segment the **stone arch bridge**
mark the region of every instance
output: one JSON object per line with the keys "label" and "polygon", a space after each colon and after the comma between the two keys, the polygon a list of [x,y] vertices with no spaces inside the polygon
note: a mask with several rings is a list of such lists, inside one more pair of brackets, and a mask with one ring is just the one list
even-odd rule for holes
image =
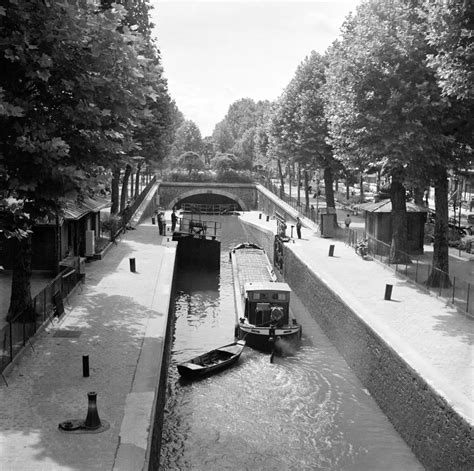
{"label": "stone arch bridge", "polygon": [[256,209],[258,200],[257,187],[255,183],[217,183],[177,182],[161,182],[158,187],[157,193],[159,196],[158,205],[166,209],[178,208],[187,203],[194,204],[233,204],[238,206],[237,210],[246,211]]}

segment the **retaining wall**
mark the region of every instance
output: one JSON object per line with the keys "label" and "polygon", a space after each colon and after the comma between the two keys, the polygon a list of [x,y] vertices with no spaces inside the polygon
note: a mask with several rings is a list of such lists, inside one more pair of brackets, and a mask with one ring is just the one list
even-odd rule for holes
{"label": "retaining wall", "polygon": [[[291,251],[291,244],[285,244],[283,256],[284,260],[284,278],[359,378],[362,383],[369,391],[399,433],[425,467],[431,470],[469,471],[473,469],[474,444],[471,426],[452,409],[450,405],[416,372],[391,348],[347,305],[301,260]],[[264,247],[268,254],[273,254],[273,233],[244,222],[249,241],[257,243]]]}

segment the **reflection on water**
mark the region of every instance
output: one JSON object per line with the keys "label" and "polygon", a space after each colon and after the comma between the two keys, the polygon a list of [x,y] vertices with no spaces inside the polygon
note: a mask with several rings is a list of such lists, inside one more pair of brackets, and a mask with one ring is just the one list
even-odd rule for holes
{"label": "reflection on water", "polygon": [[294,309],[303,330],[303,343],[294,356],[275,359],[271,364],[268,355],[245,348],[238,365],[201,381],[189,382],[179,378],[175,365],[195,355],[233,340],[235,316],[231,272],[227,250],[247,238],[236,218],[223,218],[221,273],[210,273],[189,269],[179,274],[175,299],[176,322],[163,434],[160,470],[306,470],[419,470],[423,469],[340,356],[295,296]]}

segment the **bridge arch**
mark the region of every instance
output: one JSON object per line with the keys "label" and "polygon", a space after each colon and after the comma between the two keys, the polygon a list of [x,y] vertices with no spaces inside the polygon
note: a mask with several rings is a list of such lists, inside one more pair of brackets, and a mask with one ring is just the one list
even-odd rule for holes
{"label": "bridge arch", "polygon": [[239,197],[233,193],[220,189],[215,188],[211,189],[207,188],[197,188],[192,190],[187,191],[173,198],[167,205],[167,209],[171,209],[178,205],[179,202],[189,197],[197,195],[206,195],[210,196],[212,195],[223,196],[228,198],[236,202],[240,207],[241,211],[249,211],[247,204]]}

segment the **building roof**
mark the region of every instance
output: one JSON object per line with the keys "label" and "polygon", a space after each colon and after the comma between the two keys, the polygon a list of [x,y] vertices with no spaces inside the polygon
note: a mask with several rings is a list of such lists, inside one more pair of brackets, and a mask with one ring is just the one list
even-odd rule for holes
{"label": "building roof", "polygon": [[66,201],[63,208],[64,216],[65,220],[77,220],[89,213],[96,213],[105,208],[111,204],[108,200],[98,197],[85,197],[82,201],[78,201],[70,200]]}
{"label": "building roof", "polygon": [[[379,213],[392,213],[392,205],[390,199],[384,199],[376,202],[370,202],[358,205],[357,208],[363,211]],[[426,212],[429,210],[426,207],[417,205],[411,202],[406,202],[406,212],[419,213]]]}

